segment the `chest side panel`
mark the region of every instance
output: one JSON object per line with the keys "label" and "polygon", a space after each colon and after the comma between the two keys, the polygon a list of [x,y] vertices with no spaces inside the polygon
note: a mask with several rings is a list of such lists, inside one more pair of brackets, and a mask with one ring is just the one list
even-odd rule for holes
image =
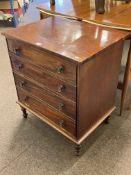
{"label": "chest side panel", "polygon": [[120,41],[115,44],[109,47],[101,53],[96,56],[89,61],[85,63],[79,67],[78,79],[77,98],[77,134],[78,140],[82,137],[99,123],[100,119],[102,122],[102,118],[113,109],[115,100],[116,90],[117,90],[118,78],[119,73],[123,47],[123,41]]}

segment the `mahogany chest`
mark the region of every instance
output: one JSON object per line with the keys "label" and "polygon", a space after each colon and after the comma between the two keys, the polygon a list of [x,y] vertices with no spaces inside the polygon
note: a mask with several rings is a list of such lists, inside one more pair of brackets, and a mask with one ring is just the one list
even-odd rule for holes
{"label": "mahogany chest", "polygon": [[118,80],[118,77],[122,55],[123,45],[124,39],[130,35],[126,32],[118,31],[92,25],[82,22],[56,17],[49,17],[49,18],[30,24],[13,29],[9,29],[2,33],[6,36],[6,37],[15,83],[18,96],[18,103],[22,108],[24,117],[26,117],[26,110],[31,112],[48,124],[67,137],[79,146],[83,140],[109,116],[115,108],[114,104]]}

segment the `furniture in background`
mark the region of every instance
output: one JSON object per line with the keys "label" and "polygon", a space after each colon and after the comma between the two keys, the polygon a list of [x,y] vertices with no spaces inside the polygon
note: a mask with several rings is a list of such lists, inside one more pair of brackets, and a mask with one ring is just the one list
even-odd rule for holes
{"label": "furniture in background", "polygon": [[[95,11],[96,11],[96,13],[98,13],[98,14],[103,14],[105,12],[105,0],[94,0],[95,1]],[[56,0],[50,0],[50,3],[51,5],[55,5],[56,2]],[[117,1],[123,1],[127,3],[131,2],[131,0],[117,0]],[[81,1],[78,2],[81,3]],[[86,1],[86,0],[85,0]],[[88,1],[88,0],[87,1]],[[112,0],[113,1],[113,0]]]}
{"label": "furniture in background", "polygon": [[131,29],[130,18],[131,20],[131,3],[126,3],[122,1],[116,1],[106,0],[105,5],[105,13],[103,14],[97,14],[95,10],[95,5],[94,0],[88,0],[83,1],[75,0],[69,0],[63,1],[55,0],[55,5],[51,5],[50,7],[50,2],[46,2],[38,5],[38,7],[37,7],[41,14],[41,17],[44,18],[44,16],[51,15],[55,16],[59,15],[67,18],[85,21],[89,23],[93,23],[99,25],[105,25],[108,27],[118,28],[128,30],[130,31]]}
{"label": "furniture in background", "polygon": [[7,22],[12,24],[10,25],[13,25],[15,27],[17,26],[19,15],[20,17],[21,12],[21,8],[18,1],[16,0],[17,1],[9,0],[10,1],[2,0],[4,1],[0,1],[0,21],[9,21]]}
{"label": "furniture in background", "polygon": [[128,53],[127,62],[125,67],[122,67],[121,71],[119,75],[119,78],[118,89],[122,90],[121,91],[121,97],[120,110],[120,114],[121,116],[124,108],[124,104],[127,93],[128,87],[129,79],[131,79],[131,40],[130,42],[129,51]]}
{"label": "furniture in background", "polygon": [[0,0],[0,22],[7,23],[5,24],[9,24],[14,27],[15,27],[19,24],[20,20],[20,17],[25,14],[26,11],[28,7],[28,5],[30,1],[26,0],[26,3],[25,0]]}
{"label": "furniture in background", "polygon": [[[109,28],[112,28],[131,32],[131,3],[124,4],[126,3],[122,1],[111,1],[107,0],[105,5],[106,9],[105,13],[101,15],[96,13],[94,9],[95,9],[95,7],[93,1],[85,1],[71,0],[63,1],[61,6],[58,0],[56,0],[56,2],[54,6],[49,6],[49,3],[45,3],[41,4],[37,7],[40,12],[40,18],[42,19],[53,15],[54,16],[59,16],[67,18],[86,22],[92,24],[101,26],[105,26]],[[130,61],[131,48],[129,51],[126,66],[126,70],[121,73],[119,77],[123,77],[122,79],[120,78],[120,80],[118,84],[118,88],[122,91],[121,93],[120,114],[121,115],[123,111],[124,104],[127,91],[130,71],[129,67]],[[130,37],[125,39],[130,40]]]}
{"label": "furniture in background", "polygon": [[[101,14],[105,12],[105,0],[95,0],[95,8],[97,13]],[[55,5],[56,1],[55,3],[55,0],[50,0],[50,4],[53,5]]]}
{"label": "furniture in background", "polygon": [[114,105],[122,55],[123,45],[125,39],[131,35],[127,32],[119,31],[93,25],[83,22],[57,17],[50,17],[46,19],[14,29],[9,29],[3,33],[6,37],[16,87],[18,96],[18,103],[22,108],[24,117],[27,117],[26,109],[31,112],[71,140],[77,144],[77,154],[80,150],[80,145],[85,138],[91,133],[105,120],[106,120],[115,108],[115,105]]}
{"label": "furniture in background", "polygon": [[[129,109],[131,109],[131,101],[130,99]],[[131,78],[131,69],[129,74],[130,80]]]}

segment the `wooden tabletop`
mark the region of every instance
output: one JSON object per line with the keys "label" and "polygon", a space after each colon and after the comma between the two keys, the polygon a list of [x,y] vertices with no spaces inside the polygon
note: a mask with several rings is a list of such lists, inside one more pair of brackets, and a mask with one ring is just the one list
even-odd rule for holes
{"label": "wooden tabletop", "polygon": [[83,20],[88,22],[97,24],[101,25],[105,25],[109,27],[117,28],[131,31],[131,1],[130,3],[126,3],[122,1],[112,0],[106,0],[105,7],[105,13],[103,14],[97,14],[95,10],[95,0],[81,0],[83,1],[75,0],[68,0],[64,1],[56,0],[55,6],[50,6],[50,2],[47,2],[39,5],[37,8],[45,13],[47,13],[55,15],[61,15],[70,18]]}
{"label": "wooden tabletop", "polygon": [[16,28],[8,29],[4,32],[3,33],[6,37],[10,38],[14,38],[25,42],[35,46],[52,52],[71,59],[71,60],[79,62],[83,62],[99,53],[109,46],[113,44],[122,39],[124,39],[130,35],[130,33],[118,30],[108,29],[107,28],[89,24],[85,22],[82,22],[74,20],[70,20],[65,18],[57,17],[49,17],[49,18],[33,23],[22,26]]}

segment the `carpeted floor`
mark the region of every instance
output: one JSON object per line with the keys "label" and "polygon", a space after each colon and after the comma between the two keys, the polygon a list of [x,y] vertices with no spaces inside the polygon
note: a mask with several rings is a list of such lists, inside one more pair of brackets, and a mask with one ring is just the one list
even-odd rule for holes
{"label": "carpeted floor", "polygon": [[[130,175],[131,173],[131,111],[127,110],[124,111],[123,116],[119,117],[119,103],[120,95],[118,91],[116,101],[117,109],[113,113],[109,125],[105,125],[103,124],[94,131],[85,141],[83,144],[82,156],[78,157],[74,156],[74,147],[75,145],[57,132],[31,114],[30,113],[27,120],[23,118],[19,106],[15,103],[17,100],[16,92],[7,51],[7,49],[4,37],[0,33],[0,175]],[[31,4],[27,13],[22,19],[22,24],[39,19],[39,15],[35,7],[40,1],[38,1]],[[129,89],[126,105],[128,104],[131,94]]]}

